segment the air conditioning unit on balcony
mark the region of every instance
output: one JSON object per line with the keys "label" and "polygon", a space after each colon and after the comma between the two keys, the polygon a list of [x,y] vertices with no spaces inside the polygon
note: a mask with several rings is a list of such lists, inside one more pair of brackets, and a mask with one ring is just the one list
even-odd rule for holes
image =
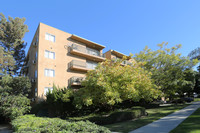
{"label": "air conditioning unit on balcony", "polygon": [[36,82],[36,79],[32,79],[31,82],[34,83]]}
{"label": "air conditioning unit on balcony", "polygon": [[33,42],[33,46],[36,47],[37,46],[37,42]]}
{"label": "air conditioning unit on balcony", "polygon": [[34,61],[31,63],[36,64],[36,60],[32,60]]}

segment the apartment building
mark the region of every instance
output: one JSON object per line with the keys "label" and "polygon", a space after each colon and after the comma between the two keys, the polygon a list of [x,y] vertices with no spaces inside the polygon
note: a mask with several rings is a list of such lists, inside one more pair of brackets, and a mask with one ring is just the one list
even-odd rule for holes
{"label": "apartment building", "polygon": [[124,54],[115,50],[112,50],[112,49],[104,53],[105,58],[110,60],[115,61],[119,59],[121,60],[125,55],[126,59],[127,60],[125,60],[120,64],[123,65],[131,65],[133,61],[133,59],[131,59],[131,57]]}
{"label": "apartment building", "polygon": [[27,76],[31,79],[32,85],[32,91],[33,89],[32,97],[44,98],[47,92],[52,89],[53,84],[58,85],[61,87],[65,87],[69,86],[75,88],[80,88],[81,82],[84,78],[87,71],[95,68],[99,62],[105,61],[106,58],[103,55],[102,51],[105,47],[101,45],[73,34],[70,34],[42,23],[40,23],[35,34],[28,52],[24,66],[23,70],[23,74]]}

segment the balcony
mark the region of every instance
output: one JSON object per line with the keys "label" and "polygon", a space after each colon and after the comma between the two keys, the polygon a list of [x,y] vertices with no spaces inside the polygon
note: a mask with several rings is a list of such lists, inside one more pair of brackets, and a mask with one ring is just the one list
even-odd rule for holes
{"label": "balcony", "polygon": [[[122,67],[123,66],[128,65],[132,65],[132,62],[127,60],[125,60],[121,62]],[[112,63],[113,62],[121,61],[122,59],[115,57],[113,57],[112,59]]]}
{"label": "balcony", "polygon": [[105,57],[104,59],[103,54],[98,51],[94,49],[89,48],[80,46],[75,44],[72,44],[71,48],[70,46],[70,53],[76,55],[84,57],[90,60],[95,60],[93,61],[101,62],[105,60]]}
{"label": "balcony", "polygon": [[92,68],[89,68],[86,62],[79,61],[75,60],[72,60],[70,63],[70,69],[73,70],[81,71],[86,72],[90,70],[92,70]]}
{"label": "balcony", "polygon": [[76,76],[70,78],[70,85],[73,86],[80,86],[82,81],[85,80],[85,77],[74,77]]}

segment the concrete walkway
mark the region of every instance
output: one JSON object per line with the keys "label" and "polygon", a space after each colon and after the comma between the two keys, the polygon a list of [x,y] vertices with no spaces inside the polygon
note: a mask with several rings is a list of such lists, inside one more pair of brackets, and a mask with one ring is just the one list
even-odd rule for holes
{"label": "concrete walkway", "polygon": [[195,102],[193,103],[187,107],[185,107],[185,108],[175,112],[154,122],[142,127],[130,132],[131,133],[168,133],[175,128],[184,120],[200,107],[200,102]]}
{"label": "concrete walkway", "polygon": [[12,133],[12,131],[10,125],[6,124],[0,124],[0,133]]}

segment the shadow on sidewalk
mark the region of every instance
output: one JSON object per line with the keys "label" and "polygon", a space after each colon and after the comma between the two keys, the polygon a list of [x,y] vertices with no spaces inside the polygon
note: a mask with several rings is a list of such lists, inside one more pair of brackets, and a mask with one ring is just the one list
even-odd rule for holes
{"label": "shadow on sidewalk", "polygon": [[0,133],[12,133],[12,129],[11,125],[7,124],[0,124]]}

